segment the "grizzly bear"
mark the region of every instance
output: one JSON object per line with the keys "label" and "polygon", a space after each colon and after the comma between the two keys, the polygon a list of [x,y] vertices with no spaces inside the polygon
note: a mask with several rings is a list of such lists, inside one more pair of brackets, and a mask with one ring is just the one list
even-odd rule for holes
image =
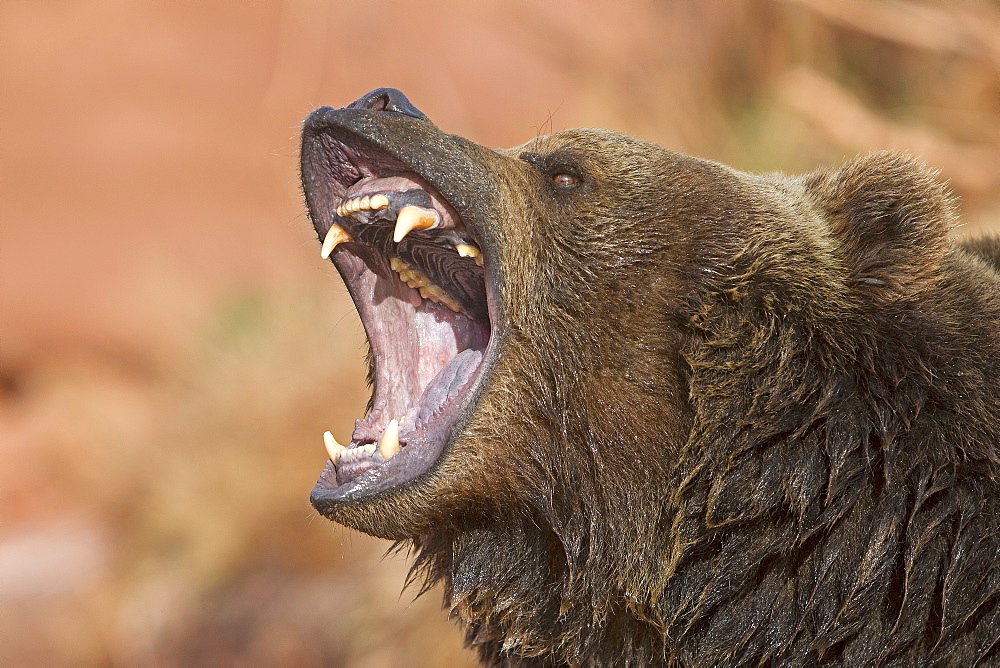
{"label": "grizzly bear", "polygon": [[310,498],[317,511],[339,523],[413,548],[413,578],[426,587],[443,581],[446,607],[466,628],[468,644],[490,665],[998,665],[1000,649],[1000,242],[991,238],[964,244],[952,240],[956,203],[934,174],[910,158],[880,152],[801,177],[748,174],[611,131],[579,129],[542,136],[514,149],[494,150],[442,132],[397,90],[380,88],[343,109],[321,108],[308,117],[302,133],[301,172],[307,208],[323,249],[346,282],[369,340],[372,399],[346,447],[325,434],[330,459]]}

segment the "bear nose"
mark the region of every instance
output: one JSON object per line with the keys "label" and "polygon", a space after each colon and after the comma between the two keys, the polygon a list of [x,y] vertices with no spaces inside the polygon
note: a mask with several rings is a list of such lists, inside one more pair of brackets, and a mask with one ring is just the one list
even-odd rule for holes
{"label": "bear nose", "polygon": [[414,106],[401,91],[391,88],[380,88],[366,94],[346,107],[398,113],[422,120],[428,120],[426,115]]}

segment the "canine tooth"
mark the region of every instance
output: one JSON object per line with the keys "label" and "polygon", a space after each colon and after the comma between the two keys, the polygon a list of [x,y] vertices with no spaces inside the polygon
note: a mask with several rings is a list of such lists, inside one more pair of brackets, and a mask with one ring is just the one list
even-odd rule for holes
{"label": "canine tooth", "polygon": [[382,194],[371,195],[369,202],[370,209],[377,210],[387,208],[389,205],[389,200],[387,196]]}
{"label": "canine tooth", "polygon": [[433,227],[437,224],[439,216],[436,211],[426,209],[413,205],[407,205],[401,209],[397,217],[393,238],[394,242],[398,243],[409,233],[415,229],[428,229]]}
{"label": "canine tooth", "polygon": [[[401,450],[399,443],[399,425],[398,421],[394,419],[389,422],[384,431],[378,445],[378,449],[382,457],[387,460],[391,458]],[[373,450],[374,452],[374,443],[372,445]]]}
{"label": "canine tooth", "polygon": [[343,454],[348,450],[345,446],[340,445],[335,439],[330,431],[326,431],[323,435],[325,447],[330,458],[334,463],[338,462]]}
{"label": "canine tooth", "polygon": [[336,441],[331,431],[325,431],[323,437],[324,437],[324,441],[328,449],[333,449],[338,451],[342,451],[348,448],[340,444]]}
{"label": "canine tooth", "polygon": [[462,257],[468,257],[475,258],[480,256],[481,252],[477,247],[469,244],[457,244],[455,247],[458,254]]}
{"label": "canine tooth", "polygon": [[341,243],[352,240],[349,234],[338,225],[332,224],[325,236],[321,250],[321,258],[328,259],[333,250]]}

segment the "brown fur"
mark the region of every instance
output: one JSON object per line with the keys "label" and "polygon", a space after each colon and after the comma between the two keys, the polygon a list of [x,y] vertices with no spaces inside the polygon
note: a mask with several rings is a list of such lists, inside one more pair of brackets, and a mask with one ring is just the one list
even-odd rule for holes
{"label": "brown fur", "polygon": [[[958,246],[948,236],[956,216],[950,196],[934,175],[910,159],[883,152],[801,178],[750,175],[608,131],[575,130],[542,137],[514,150],[495,152],[438,132],[430,123],[373,111],[369,134],[448,191],[460,189],[487,256],[502,298],[501,353],[477,405],[435,469],[415,485],[330,513],[336,520],[415,549],[414,579],[445,584],[447,605],[468,630],[468,641],[487,663],[502,665],[992,665],[1000,661],[1000,280],[1000,245],[994,239]],[[551,175],[569,171],[583,177],[578,187],[559,188]]]}

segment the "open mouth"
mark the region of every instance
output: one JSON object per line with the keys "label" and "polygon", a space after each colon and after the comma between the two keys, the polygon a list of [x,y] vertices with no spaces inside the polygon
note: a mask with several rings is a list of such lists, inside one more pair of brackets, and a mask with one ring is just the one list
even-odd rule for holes
{"label": "open mouth", "polygon": [[476,238],[457,211],[441,192],[402,160],[356,133],[331,126],[312,132],[303,144],[303,184],[314,225],[323,240],[321,256],[332,259],[344,280],[358,310],[370,344],[370,377],[375,386],[366,417],[357,420],[349,445],[338,444],[329,431],[324,436],[330,459],[313,495],[331,501],[374,493],[411,481],[432,468],[462,425],[480,382],[492,333],[491,302],[484,269],[489,265]]}

